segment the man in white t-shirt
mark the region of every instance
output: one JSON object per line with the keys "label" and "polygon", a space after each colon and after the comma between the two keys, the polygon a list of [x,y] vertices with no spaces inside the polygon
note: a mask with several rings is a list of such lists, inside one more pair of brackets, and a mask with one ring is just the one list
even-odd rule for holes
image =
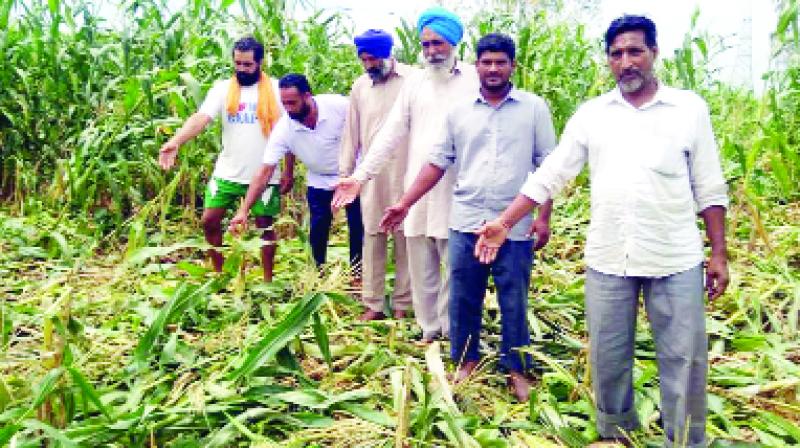
{"label": "man in white t-shirt", "polygon": [[[192,115],[176,133],[160,150],[159,163],[163,169],[168,170],[174,165],[179,147],[202,132],[215,117],[222,119],[222,151],[217,159],[214,171],[205,191],[202,224],[206,240],[213,246],[221,246],[223,234],[221,222],[227,210],[238,205],[263,157],[264,149],[271,131],[284,111],[277,97],[277,82],[264,74],[261,70],[264,52],[263,45],[252,37],[245,37],[235,42],[233,52],[235,76],[230,79],[217,81],[209,91],[198,112]],[[262,264],[264,281],[271,281],[275,254],[275,234],[272,228],[273,218],[280,210],[280,193],[287,193],[292,187],[293,157],[286,156],[286,171],[283,176],[277,169],[270,180],[270,185],[253,208],[257,228],[265,229],[262,238],[270,243],[262,247]],[[208,251],[214,268],[219,273],[222,269],[224,258],[216,249]]]}
{"label": "man in white t-shirt", "polygon": [[[263,159],[263,163],[250,183],[244,202],[230,224],[230,230],[234,231],[246,224],[248,215],[260,196],[282,157],[291,153],[301,160],[307,168],[307,196],[310,212],[309,240],[314,260],[318,267],[326,262],[326,250],[333,217],[331,206],[339,171],[340,143],[349,106],[348,97],[331,94],[313,95],[307,79],[302,74],[290,74],[282,77],[279,83],[281,101],[287,113],[278,122],[268,143]],[[349,232],[350,260],[354,277],[359,277],[364,232],[361,216],[360,203],[357,198],[346,210]]]}

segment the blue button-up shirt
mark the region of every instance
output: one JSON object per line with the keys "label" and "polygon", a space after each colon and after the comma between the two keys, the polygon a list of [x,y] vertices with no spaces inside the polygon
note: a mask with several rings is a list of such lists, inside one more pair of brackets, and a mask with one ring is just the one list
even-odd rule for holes
{"label": "blue button-up shirt", "polygon": [[[484,223],[496,218],[513,200],[519,192],[529,173],[534,172],[557,143],[549,109],[545,101],[539,96],[513,88],[498,106],[492,106],[479,94],[477,98],[458,104],[451,109],[447,117],[445,135],[434,147],[429,157],[429,162],[445,170],[452,166],[457,171],[450,220],[450,229],[462,232],[475,232]],[[510,230],[508,238],[512,240],[527,240],[526,234],[532,222],[532,216],[528,215]]]}

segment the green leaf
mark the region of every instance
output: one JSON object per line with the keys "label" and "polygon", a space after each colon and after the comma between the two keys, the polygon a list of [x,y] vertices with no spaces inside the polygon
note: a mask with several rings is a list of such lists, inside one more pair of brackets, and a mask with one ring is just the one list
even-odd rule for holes
{"label": "green leaf", "polygon": [[310,293],[301,299],[289,313],[276,325],[256,344],[250,349],[241,367],[230,374],[230,378],[235,380],[247,376],[273,358],[278,351],[303,330],[311,317],[327,299],[325,294],[319,293]]}
{"label": "green leaf", "polygon": [[67,369],[73,380],[78,386],[85,398],[92,402],[110,422],[111,418],[107,408],[102,402],[96,390],[76,368],[72,367],[68,367]]}
{"label": "green leaf", "polygon": [[315,312],[313,315],[313,325],[312,325],[316,340],[323,357],[331,370],[332,370],[332,359],[327,329],[325,325],[322,321],[319,313]]}

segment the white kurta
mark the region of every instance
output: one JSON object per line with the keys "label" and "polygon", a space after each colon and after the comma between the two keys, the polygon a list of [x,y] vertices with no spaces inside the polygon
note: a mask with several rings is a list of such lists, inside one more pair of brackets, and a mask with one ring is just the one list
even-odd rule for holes
{"label": "white kurta", "polygon": [[[480,86],[475,66],[458,62],[454,71],[448,78],[437,79],[427,70],[418,71],[408,77],[384,125],[367,152],[363,160],[352,176],[362,182],[377,176],[402,138],[408,137],[408,160],[403,189],[408,188],[416,178],[420,170],[428,161],[429,155],[435,143],[441,139],[447,114],[451,106],[462,100],[474,97]],[[441,239],[448,238],[449,214],[455,177],[455,173],[449,170],[436,186],[411,207],[403,224],[406,237],[422,236]]]}

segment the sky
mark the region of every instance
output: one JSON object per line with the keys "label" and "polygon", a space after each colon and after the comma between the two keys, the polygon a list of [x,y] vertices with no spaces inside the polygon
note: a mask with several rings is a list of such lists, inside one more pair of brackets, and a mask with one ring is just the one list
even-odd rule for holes
{"label": "sky", "polygon": [[[701,10],[695,30],[723,38],[721,44],[727,49],[715,55],[712,61],[719,71],[717,76],[725,81],[754,88],[758,93],[763,87],[760,77],[769,67],[771,47],[770,36],[775,27],[777,19],[773,0],[600,0],[598,19],[590,23],[591,17],[583,20],[590,35],[600,39],[609,21],[625,13],[643,14],[654,20],[658,29],[660,50],[662,55],[672,55],[675,49],[682,45],[684,37],[689,30],[692,15],[696,9]],[[374,0],[317,0],[311,2],[313,7],[343,12],[351,18],[354,32],[359,33],[370,28],[394,29],[403,17],[413,25],[419,13],[434,3],[430,0],[405,0],[389,2]],[[464,5],[467,10],[470,3],[475,6],[485,3],[478,0],[463,0],[456,2],[443,1],[446,6],[450,3]],[[570,1],[563,0],[569,7]]]}

